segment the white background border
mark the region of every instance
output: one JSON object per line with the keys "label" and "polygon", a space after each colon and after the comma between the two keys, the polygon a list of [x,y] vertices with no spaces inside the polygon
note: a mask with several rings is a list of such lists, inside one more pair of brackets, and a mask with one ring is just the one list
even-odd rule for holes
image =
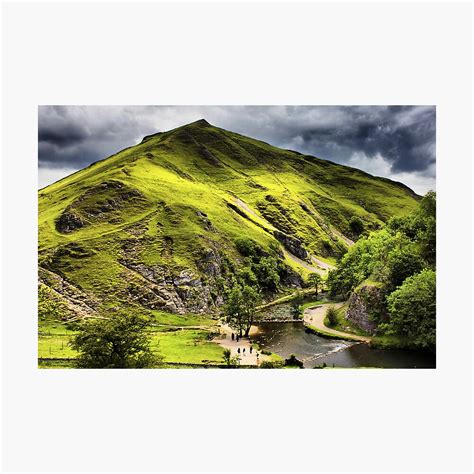
{"label": "white background border", "polygon": [[[9,470],[116,470],[253,470],[300,471],[469,470],[471,433],[471,289],[470,256],[471,242],[471,113],[471,12],[469,4],[195,4],[13,4],[5,6],[4,21],[2,192],[3,196],[3,388],[5,467]],[[438,358],[436,370],[258,371],[41,371],[36,369],[36,262],[37,106],[53,104],[308,104],[317,105],[384,104],[437,105],[438,275]]]}

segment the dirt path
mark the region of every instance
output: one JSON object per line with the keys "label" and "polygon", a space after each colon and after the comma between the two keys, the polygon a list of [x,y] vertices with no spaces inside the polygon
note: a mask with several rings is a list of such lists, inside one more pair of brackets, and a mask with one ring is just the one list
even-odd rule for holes
{"label": "dirt path", "polygon": [[[259,330],[253,325],[250,332],[250,340],[246,338],[241,338],[238,343],[235,339],[232,341],[231,335],[234,331],[226,325],[222,325],[220,328],[222,336],[213,340],[215,342],[227,349],[230,349],[231,353],[231,357],[240,356],[240,365],[251,365],[253,366],[258,365],[263,361],[270,360],[269,356],[262,354],[254,348],[251,355],[250,351],[251,343],[251,337]],[[240,347],[240,354],[236,351]],[[245,356],[243,350],[245,347]],[[257,352],[259,356],[257,359]]]}
{"label": "dirt path", "polygon": [[[354,340],[364,342],[368,342],[372,339],[370,337],[357,335],[336,330],[325,326],[324,321],[327,309],[330,305],[327,304],[311,308],[306,309],[303,316],[305,324],[315,327],[317,329],[329,334],[350,340]],[[345,303],[337,303],[333,305],[336,309],[340,307]]]}
{"label": "dirt path", "polygon": [[312,262],[316,264],[317,266],[322,268],[326,270],[334,269],[335,268],[334,266],[319,259],[317,257],[311,256],[311,258]]}
{"label": "dirt path", "polygon": [[341,238],[349,247],[353,245],[354,245],[354,241],[353,241],[344,235],[339,231],[333,227],[331,227],[331,231],[337,236]]}
{"label": "dirt path", "polygon": [[238,198],[235,198],[234,203],[237,205],[242,209],[254,217],[258,219],[262,219],[261,217],[257,215],[255,211],[250,208],[245,202]]}
{"label": "dirt path", "polygon": [[[291,253],[286,250],[283,250],[285,256],[291,260],[304,268],[310,272],[317,273],[321,275],[326,275],[327,270],[328,269],[321,266],[320,267],[318,262],[318,267],[312,265],[305,261],[297,257]],[[324,265],[329,265],[322,262],[320,263],[324,263]],[[316,257],[312,257],[312,259],[314,258]]]}

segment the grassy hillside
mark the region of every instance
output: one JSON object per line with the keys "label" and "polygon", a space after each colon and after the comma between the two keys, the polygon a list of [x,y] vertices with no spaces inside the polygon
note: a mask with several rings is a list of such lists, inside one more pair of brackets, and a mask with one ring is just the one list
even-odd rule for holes
{"label": "grassy hillside", "polygon": [[286,262],[288,270],[280,288],[300,285],[301,275],[314,270],[325,272],[323,262],[333,262],[356,236],[351,231],[350,220],[355,216],[359,217],[367,230],[375,229],[392,216],[404,216],[416,208],[418,197],[402,184],[371,176],[361,171],[288,150],[283,150],[260,141],[218,128],[202,120],[173,130],[145,137],[141,143],[96,163],[39,191],[39,278],[70,308],[70,316],[82,316],[119,305],[142,307],[162,316],[168,313],[213,313],[223,302],[222,287],[243,261],[234,242],[244,236],[255,241],[266,252]]}

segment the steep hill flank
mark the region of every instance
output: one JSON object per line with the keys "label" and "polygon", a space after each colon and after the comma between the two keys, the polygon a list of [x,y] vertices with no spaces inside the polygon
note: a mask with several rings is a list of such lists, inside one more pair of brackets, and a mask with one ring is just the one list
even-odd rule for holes
{"label": "steep hill flank", "polygon": [[[218,128],[202,120],[188,125],[146,137],[141,142],[39,191],[39,264],[50,276],[49,280],[63,281],[96,304],[83,307],[94,310],[119,304],[178,313],[216,311],[223,302],[223,286],[242,264],[243,256],[237,251],[235,240],[244,236],[256,242],[264,254],[275,256],[285,262],[286,269],[281,271],[281,288],[301,286],[301,278],[308,270],[297,259],[311,263],[315,258],[326,260],[340,256],[354,236],[349,222],[356,215],[367,229],[375,229],[390,217],[406,215],[417,206],[418,197],[403,185],[369,175],[361,171],[288,150],[283,150],[260,141]],[[66,292],[58,291],[74,312],[74,303]],[[288,258],[288,252],[297,258]]]}

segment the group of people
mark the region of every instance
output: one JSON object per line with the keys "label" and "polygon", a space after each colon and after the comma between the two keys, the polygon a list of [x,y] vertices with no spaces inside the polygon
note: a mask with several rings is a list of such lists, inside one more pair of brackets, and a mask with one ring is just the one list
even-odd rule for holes
{"label": "group of people", "polygon": [[[239,342],[240,338],[240,336],[233,333],[232,332],[231,337],[232,341],[236,340],[236,342]],[[247,349],[244,347],[242,348],[242,352],[240,347],[237,348],[237,352],[240,356],[241,352],[244,357]],[[249,352],[251,354],[253,353],[253,349],[252,345],[250,345]],[[259,355],[258,351],[256,354],[257,359],[258,361]]]}
{"label": "group of people", "polygon": [[[246,348],[244,348],[246,347],[242,348],[242,354],[245,355]],[[250,346],[249,353],[252,354],[253,348],[254,347]],[[237,349],[237,353],[240,354],[241,352],[241,350],[239,346]],[[257,352],[256,355],[257,359],[259,356],[259,355]]]}

